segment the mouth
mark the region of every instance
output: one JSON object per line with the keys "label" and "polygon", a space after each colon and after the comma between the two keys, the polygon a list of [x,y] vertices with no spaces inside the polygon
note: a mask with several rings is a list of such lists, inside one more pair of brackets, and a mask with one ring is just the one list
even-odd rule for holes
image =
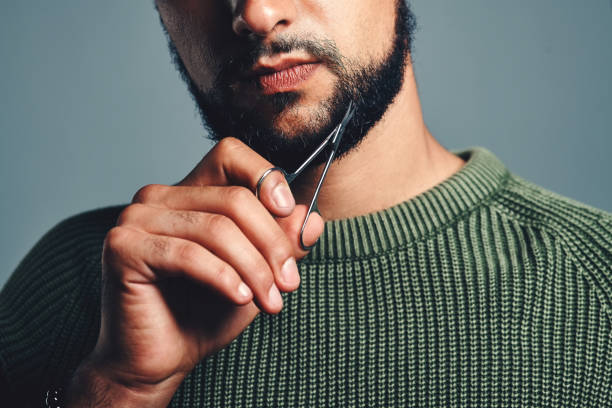
{"label": "mouth", "polygon": [[272,64],[268,64],[258,63],[248,72],[244,79],[255,82],[264,95],[268,95],[276,93],[293,91],[299,88],[305,82],[309,79],[321,64],[321,61],[311,60],[285,59]]}

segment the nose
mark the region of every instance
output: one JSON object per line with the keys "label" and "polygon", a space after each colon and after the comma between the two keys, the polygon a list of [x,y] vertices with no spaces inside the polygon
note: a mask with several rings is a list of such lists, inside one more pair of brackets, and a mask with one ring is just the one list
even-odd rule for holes
{"label": "nose", "polygon": [[295,0],[243,0],[237,2],[232,23],[232,28],[235,33],[240,36],[246,36],[253,34],[263,37],[269,34],[280,26],[289,26],[293,21],[297,14]]}

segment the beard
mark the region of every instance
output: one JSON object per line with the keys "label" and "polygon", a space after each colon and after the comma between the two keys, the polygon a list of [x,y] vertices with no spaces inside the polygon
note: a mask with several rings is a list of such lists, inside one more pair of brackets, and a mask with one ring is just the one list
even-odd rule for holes
{"label": "beard", "polygon": [[[343,57],[331,41],[282,37],[266,45],[256,39],[245,38],[240,49],[223,64],[211,90],[206,92],[199,88],[192,78],[164,26],[172,59],[197,105],[202,121],[210,139],[216,142],[229,135],[239,139],[273,164],[292,172],[312,153],[343,118],[350,102],[354,102],[355,114],[347,126],[336,153],[336,160],[357,148],[373,126],[380,120],[402,87],[405,68],[412,50],[413,35],[416,28],[416,19],[405,0],[397,0],[394,36],[391,49],[382,60],[360,65]],[[331,96],[321,102],[307,120],[293,127],[291,135],[279,127],[279,119],[287,115],[297,115],[300,105],[301,92],[297,91],[277,93],[270,95],[258,94],[255,102],[247,106],[242,105],[232,86],[240,75],[252,67],[260,57],[301,50],[317,58],[336,76],[337,80]],[[318,165],[326,160],[320,154],[311,165]]]}

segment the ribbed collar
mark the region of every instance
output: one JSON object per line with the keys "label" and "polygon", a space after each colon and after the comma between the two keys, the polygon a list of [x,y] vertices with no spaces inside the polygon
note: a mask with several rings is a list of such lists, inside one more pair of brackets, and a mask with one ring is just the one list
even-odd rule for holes
{"label": "ribbed collar", "polygon": [[411,199],[384,210],[352,218],[328,221],[325,224],[325,229],[318,242],[304,262],[316,262],[328,259],[352,259],[373,256],[416,241],[436,231],[484,203],[503,185],[509,174],[503,163],[491,152],[481,147],[475,147],[454,153],[466,161],[463,167],[456,173],[439,184]]}

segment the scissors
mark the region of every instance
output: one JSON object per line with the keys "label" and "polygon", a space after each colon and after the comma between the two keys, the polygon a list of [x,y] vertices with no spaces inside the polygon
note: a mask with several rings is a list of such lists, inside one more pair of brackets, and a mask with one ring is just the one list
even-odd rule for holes
{"label": "scissors", "polygon": [[317,200],[320,190],[329,168],[334,158],[347,125],[355,114],[355,108],[353,102],[351,101],[342,120],[334,130],[330,133],[310,156],[292,173],[290,173],[279,167],[274,167],[266,170],[259,180],[256,187],[256,196],[259,197],[260,188],[267,176],[274,171],[278,171],[282,173],[288,183],[291,184],[305,169],[327,146],[331,147],[326,164],[311,201],[303,224],[299,235],[300,245],[303,250],[308,251],[314,247],[314,245],[308,246],[304,244],[303,235],[308,220],[313,210],[318,212]]}

